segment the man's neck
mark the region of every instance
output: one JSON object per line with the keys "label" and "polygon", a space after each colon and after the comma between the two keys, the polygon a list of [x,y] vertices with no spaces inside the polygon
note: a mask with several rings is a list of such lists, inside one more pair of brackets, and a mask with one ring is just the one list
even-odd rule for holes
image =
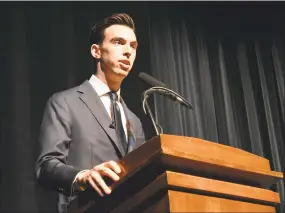
{"label": "man's neck", "polygon": [[120,89],[121,83],[122,82],[118,82],[111,79],[106,78],[106,75],[102,72],[98,72],[94,75],[109,87],[111,91],[118,91]]}

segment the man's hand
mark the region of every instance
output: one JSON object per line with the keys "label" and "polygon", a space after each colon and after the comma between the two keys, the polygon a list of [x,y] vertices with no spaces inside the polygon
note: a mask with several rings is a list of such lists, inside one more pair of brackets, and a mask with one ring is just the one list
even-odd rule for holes
{"label": "man's hand", "polygon": [[109,177],[110,179],[114,181],[118,181],[120,179],[118,175],[121,171],[120,167],[119,166],[116,162],[112,161],[108,161],[108,162],[103,163],[96,166],[93,169],[85,171],[79,174],[76,181],[80,184],[85,184],[83,185],[89,184],[93,189],[97,191],[99,195],[103,197],[105,192],[105,194],[109,194],[111,193],[111,189],[107,185],[103,179],[102,177],[105,176]]}

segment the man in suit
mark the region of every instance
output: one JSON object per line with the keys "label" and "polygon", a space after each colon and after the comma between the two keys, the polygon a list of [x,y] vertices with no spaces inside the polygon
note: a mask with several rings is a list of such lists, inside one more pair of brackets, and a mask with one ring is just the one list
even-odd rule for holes
{"label": "man in suit", "polygon": [[144,134],[140,120],[127,107],[120,95],[120,87],[123,80],[131,70],[135,59],[138,44],[135,33],[135,27],[132,18],[126,14],[114,14],[94,26],[91,33],[91,54],[96,64],[96,70],[89,80],[77,87],[54,94],[47,102],[44,114],[39,137],[40,151],[36,166],[36,178],[42,186],[59,191],[58,212],[65,212],[75,192],[84,190],[88,187],[93,189],[101,196],[110,194],[111,190],[104,180],[104,175],[114,181],[118,181],[121,170],[116,161],[145,142]]}

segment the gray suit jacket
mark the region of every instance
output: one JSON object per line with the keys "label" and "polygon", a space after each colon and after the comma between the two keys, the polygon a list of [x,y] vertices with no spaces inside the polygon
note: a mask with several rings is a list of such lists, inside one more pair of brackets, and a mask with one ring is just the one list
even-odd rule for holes
{"label": "gray suit jacket", "polygon": [[[114,129],[110,127],[111,120],[101,100],[89,82],[85,81],[84,83],[77,87],[54,94],[47,102],[41,127],[39,140],[40,148],[40,153],[36,165],[36,178],[41,185],[47,188],[59,191],[58,212],[65,212],[67,206],[71,200],[70,196],[72,183],[77,173],[84,169],[89,169],[101,163],[111,160],[117,161],[125,155],[122,145],[117,142],[116,134]],[[130,152],[145,142],[144,134],[140,120],[129,110],[122,100],[122,104],[129,124],[128,132],[129,152]]]}

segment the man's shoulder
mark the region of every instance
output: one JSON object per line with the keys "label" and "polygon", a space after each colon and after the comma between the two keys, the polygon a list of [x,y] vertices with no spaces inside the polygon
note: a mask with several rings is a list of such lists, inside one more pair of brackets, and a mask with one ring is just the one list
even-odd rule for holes
{"label": "man's shoulder", "polygon": [[65,97],[73,95],[76,93],[77,93],[78,89],[80,86],[76,86],[74,87],[73,87],[63,90],[57,92],[52,95],[52,96],[57,97]]}
{"label": "man's shoulder", "polygon": [[87,83],[87,81],[85,81],[81,84],[64,90],[62,90],[53,94],[49,99],[52,100],[59,101],[65,99],[65,100],[70,99],[76,97],[78,97],[80,94],[79,90],[82,85]]}

